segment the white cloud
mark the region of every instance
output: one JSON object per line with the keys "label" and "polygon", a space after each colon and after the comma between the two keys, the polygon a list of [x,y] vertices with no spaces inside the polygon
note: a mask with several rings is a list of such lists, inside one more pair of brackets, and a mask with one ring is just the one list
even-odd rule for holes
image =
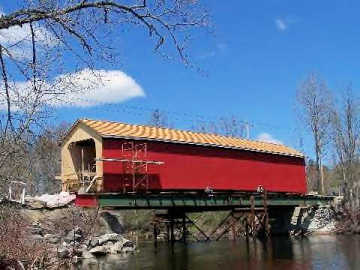
{"label": "white cloud", "polygon": [[[101,105],[107,103],[120,103],[133,98],[140,97],[145,97],[145,93],[141,86],[130,76],[119,70],[95,70],[83,69],[81,71],[69,74],[64,74],[57,77],[52,81],[48,82],[38,81],[37,86],[39,95],[36,94],[30,82],[16,82],[11,88],[10,97],[12,101],[12,110],[27,110],[29,103],[37,102],[43,105],[60,108],[63,107],[89,107]],[[4,94],[0,94],[0,109],[5,109],[6,101]]]}
{"label": "white cloud", "polygon": [[275,22],[275,24],[278,30],[281,31],[285,31],[288,27],[288,23],[283,19],[276,19]]}
{"label": "white cloud", "polygon": [[283,144],[283,142],[274,138],[273,137],[271,134],[267,133],[264,132],[264,133],[259,134],[256,139],[256,140],[266,142],[277,144]]}
{"label": "white cloud", "polygon": [[67,87],[69,82],[73,88],[70,87],[67,95],[64,100],[54,103],[55,106],[63,107],[67,106],[88,107],[95,106],[107,103],[119,103],[137,97],[145,97],[145,93],[141,87],[133,78],[121,71],[117,70],[100,70],[92,71],[88,69],[83,70],[68,76],[59,76],[56,80],[60,81],[60,85],[65,77],[65,84]]}
{"label": "white cloud", "polygon": [[[28,59],[32,57],[32,46],[30,25],[26,24],[21,27],[17,26],[13,26],[7,29],[0,29],[0,44],[7,48],[13,57],[20,59]],[[34,33],[36,38],[36,42],[37,46],[41,49],[49,48],[53,47],[58,44],[58,40],[56,39],[54,35],[45,28],[35,23],[34,26]],[[0,10],[0,17],[6,15]]]}

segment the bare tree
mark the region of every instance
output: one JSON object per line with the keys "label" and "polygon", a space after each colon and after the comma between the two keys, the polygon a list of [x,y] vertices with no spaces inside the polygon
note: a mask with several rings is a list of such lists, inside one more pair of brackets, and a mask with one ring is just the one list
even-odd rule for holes
{"label": "bare tree", "polygon": [[315,163],[317,170],[317,186],[318,192],[323,193],[325,192],[324,187],[324,177],[322,163],[325,152],[325,148],[329,142],[330,126],[330,113],[332,106],[332,96],[325,82],[312,72],[306,80],[302,83],[297,92],[297,112],[299,117],[305,128],[310,131],[313,139],[314,147],[316,158]]}
{"label": "bare tree", "polygon": [[28,155],[29,173],[29,178],[32,184],[34,193],[52,193],[61,191],[61,181],[56,180],[56,176],[60,175],[61,171],[61,148],[59,143],[63,138],[70,125],[64,122],[55,126],[49,126],[44,130],[41,133],[34,142],[30,154]]}
{"label": "bare tree", "polygon": [[[123,36],[126,29],[142,30],[153,43],[154,51],[165,57],[178,59],[187,66],[192,66],[187,48],[187,45],[193,30],[208,26],[208,14],[198,1],[190,0],[151,1],[143,0],[132,0],[128,1],[112,0],[24,0],[18,5],[11,5],[5,14],[0,11],[0,171],[11,160],[21,161],[24,153],[28,153],[40,130],[51,114],[51,110],[61,99],[71,103],[72,93],[79,91],[88,91],[101,82],[101,72],[97,72],[97,68],[103,63],[114,65],[118,63],[119,50],[112,46],[117,37]],[[95,80],[83,82],[78,73],[85,70],[94,76]],[[69,71],[69,62],[71,62],[72,71]],[[1,173],[12,174],[9,170]]]}
{"label": "bare tree", "polygon": [[[61,183],[55,180],[55,176],[60,174],[60,147],[59,142],[63,137],[69,125],[65,123],[61,123],[60,125],[54,126],[48,126],[30,139],[22,140],[18,140],[17,148],[9,150],[14,152],[11,156],[16,158],[5,164],[7,165],[0,168],[0,177],[9,181],[13,181],[12,180],[25,182],[27,185],[26,190],[27,194],[35,195],[35,194],[47,192],[47,193],[58,192],[61,188]],[[0,181],[0,192],[6,189],[6,183]],[[12,148],[17,147],[11,143],[13,142],[7,142],[6,145]]]}
{"label": "bare tree", "polygon": [[[355,189],[355,194],[359,192],[356,181],[358,172],[357,168],[359,164],[359,157],[360,121],[360,101],[353,93],[351,85],[349,85],[345,90],[342,96],[341,102],[338,108],[334,108],[332,115],[332,139],[337,159],[342,175],[344,184],[346,188],[345,195],[348,195],[349,189]],[[356,198],[360,197],[357,194]]]}
{"label": "bare tree", "polygon": [[309,159],[307,160],[306,161],[306,174],[307,186],[308,190],[316,190],[318,187],[318,176],[317,167],[314,161],[315,160]]}
{"label": "bare tree", "polygon": [[159,110],[160,109],[155,109],[151,114],[149,122],[149,125],[157,127],[170,127],[170,126],[167,115],[166,113]]}
{"label": "bare tree", "polygon": [[220,132],[220,134],[222,134],[226,136],[237,137],[249,137],[249,124],[245,122],[241,121],[234,116],[232,116],[228,118],[226,117],[221,117],[218,124]]}
{"label": "bare tree", "polygon": [[233,137],[248,138],[249,136],[249,132],[250,124],[244,121],[239,120],[237,117],[233,116],[228,117],[224,116],[215,121],[201,121],[194,127],[192,129],[199,132],[211,133],[221,135]]}

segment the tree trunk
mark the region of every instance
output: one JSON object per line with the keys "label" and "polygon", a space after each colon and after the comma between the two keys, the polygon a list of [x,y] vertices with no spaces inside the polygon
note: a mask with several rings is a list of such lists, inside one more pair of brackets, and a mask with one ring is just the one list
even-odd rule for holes
{"label": "tree trunk", "polygon": [[317,190],[319,194],[322,194],[323,192],[323,187],[322,183],[323,183],[322,171],[322,167],[319,148],[320,147],[316,146],[316,160],[317,180]]}
{"label": "tree trunk", "polygon": [[320,173],[321,189],[321,194],[325,194],[324,179],[324,174],[322,162],[320,159]]}

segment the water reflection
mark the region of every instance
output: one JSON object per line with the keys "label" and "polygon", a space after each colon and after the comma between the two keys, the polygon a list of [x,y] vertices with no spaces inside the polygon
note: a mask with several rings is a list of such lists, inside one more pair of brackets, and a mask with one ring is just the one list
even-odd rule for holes
{"label": "water reflection", "polygon": [[104,270],[123,269],[136,270],[140,269],[175,270],[187,270],[191,269],[204,270],[248,269],[252,270],[265,269],[273,270],[312,269],[360,269],[360,256],[356,256],[360,251],[360,236],[314,236],[308,238],[297,240],[290,239],[286,237],[277,237],[267,241],[253,240],[226,241],[202,243],[191,243],[184,245],[180,243],[176,244],[172,247],[166,243],[160,243],[156,249],[154,247],[152,243],[144,243],[140,246],[140,250],[136,254],[123,256],[117,255],[110,256],[97,260],[86,260],[79,267],[79,269],[99,269]]}

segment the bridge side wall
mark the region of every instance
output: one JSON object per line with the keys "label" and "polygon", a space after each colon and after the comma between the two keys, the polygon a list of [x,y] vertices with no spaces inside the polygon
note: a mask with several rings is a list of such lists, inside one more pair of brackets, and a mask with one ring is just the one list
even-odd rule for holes
{"label": "bridge side wall", "polygon": [[[262,153],[221,148],[160,142],[151,141],[147,141],[148,155],[149,160],[163,161],[164,165],[149,165],[149,177],[150,189],[155,190],[203,190],[208,187],[214,190],[225,191],[235,190],[252,191],[256,190],[259,185],[263,186],[266,190],[276,192],[283,192],[306,193],[305,165],[303,158],[291,157]],[[123,169],[122,165],[116,162],[104,162],[103,166],[104,178],[104,192],[120,192],[123,188],[121,179],[123,174]],[[122,139],[107,139],[103,138],[103,158],[121,158],[121,144],[126,141]]]}

